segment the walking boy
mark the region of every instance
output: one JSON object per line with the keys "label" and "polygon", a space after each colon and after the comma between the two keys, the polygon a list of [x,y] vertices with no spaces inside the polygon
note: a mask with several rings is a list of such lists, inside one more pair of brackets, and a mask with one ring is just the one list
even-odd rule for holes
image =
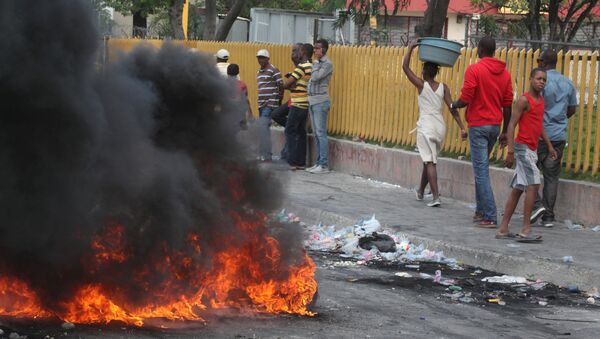
{"label": "walking boy", "polygon": [[[499,229],[496,234],[496,238],[501,239],[516,238],[520,242],[542,242],[541,235],[532,235],[530,219],[537,192],[541,182],[540,173],[536,165],[537,161],[537,149],[540,135],[547,146],[551,157],[556,160],[557,155],[543,127],[544,111],[544,98],[540,95],[545,86],[547,77],[546,71],[540,68],[536,68],[530,72],[530,90],[518,99],[515,111],[510,120],[507,133],[508,151],[505,161],[505,166],[511,168],[516,158],[517,165],[511,184],[512,190],[506,203],[505,212]],[[509,223],[521,195],[525,191],[523,226],[520,233],[514,235],[509,232]],[[515,129],[518,123],[519,131],[517,138],[513,140]]]}

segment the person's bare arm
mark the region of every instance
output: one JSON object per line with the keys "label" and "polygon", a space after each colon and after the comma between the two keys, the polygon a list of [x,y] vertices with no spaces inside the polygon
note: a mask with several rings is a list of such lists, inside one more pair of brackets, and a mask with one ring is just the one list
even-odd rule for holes
{"label": "person's bare arm", "polygon": [[501,147],[505,147],[507,145],[507,141],[509,138],[507,135],[507,131],[508,125],[511,119],[512,111],[512,107],[504,107],[503,110],[503,126],[502,131],[499,137],[499,142]]}
{"label": "person's bare arm", "polygon": [[466,139],[468,135],[459,114],[458,110],[452,106],[452,102],[451,95],[449,88],[446,84],[442,84],[444,87],[444,100],[452,115],[454,119],[460,128],[461,133],[461,137],[462,139]]}
{"label": "person's bare arm", "polygon": [[506,137],[508,148],[508,152],[505,161],[505,166],[508,168],[512,168],[514,161],[514,136],[516,127],[519,121],[522,114],[529,109],[529,105],[526,97],[521,96],[517,102],[514,114],[512,114],[508,123]]}
{"label": "person's bare arm", "polygon": [[410,43],[408,47],[407,53],[403,60],[402,68],[406,75],[408,79],[418,90],[419,94],[420,94],[422,90],[424,85],[424,81],[415,74],[410,68],[410,61],[412,53],[417,44],[414,43]]}
{"label": "person's bare arm", "polygon": [[551,159],[554,160],[558,159],[558,154],[554,148],[551,141],[548,136],[544,129],[542,129],[542,133],[541,135],[543,140],[546,144],[549,154]]}
{"label": "person's bare arm", "polygon": [[577,108],[577,106],[569,106],[567,109],[567,118],[571,118],[574,114],[575,115]]}

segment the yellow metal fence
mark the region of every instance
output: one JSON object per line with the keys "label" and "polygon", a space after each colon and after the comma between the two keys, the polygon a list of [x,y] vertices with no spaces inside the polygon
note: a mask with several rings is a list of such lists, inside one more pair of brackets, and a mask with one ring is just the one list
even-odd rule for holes
{"label": "yellow metal fence", "polygon": [[[370,141],[393,145],[416,145],[415,134],[408,133],[415,127],[418,118],[417,93],[402,71],[401,66],[407,48],[400,47],[335,46],[330,47],[328,54],[334,65],[334,74],[330,87],[332,103],[328,124],[329,133],[348,136],[357,136]],[[563,164],[568,172],[597,174],[600,167],[600,120],[597,103],[598,91],[598,52],[570,52],[559,53],[558,70],[573,81],[579,95],[579,106],[576,114],[569,122],[567,142],[563,157]],[[179,44],[213,54],[220,48],[229,49],[231,62],[240,65],[240,76],[248,86],[251,105],[256,115],[257,90],[256,73],[259,67],[255,56],[258,49],[267,48],[271,55],[271,63],[280,69],[283,75],[293,69],[291,58],[291,45],[279,45],[259,43],[192,41],[174,41]],[[517,49],[501,49],[496,51],[496,57],[506,62],[512,77],[516,98],[528,88],[528,74],[535,65],[540,51]],[[466,67],[477,61],[476,49],[463,49],[460,59],[453,68],[442,68],[437,80],[450,86],[453,100],[459,96]],[[442,150],[465,155],[469,153],[468,142],[460,140],[459,130],[447,109],[444,114],[448,133]],[[113,55],[119,50],[127,51],[142,42],[159,47],[164,41],[150,40],[112,39],[108,44],[109,55]],[[420,75],[420,63],[414,52],[410,67]],[[501,149],[495,148],[492,159],[500,159],[505,155]]]}

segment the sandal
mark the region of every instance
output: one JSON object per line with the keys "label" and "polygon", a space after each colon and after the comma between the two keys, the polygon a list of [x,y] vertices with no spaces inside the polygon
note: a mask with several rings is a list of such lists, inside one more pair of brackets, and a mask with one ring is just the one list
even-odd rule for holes
{"label": "sandal", "polygon": [[540,235],[535,235],[529,234],[525,235],[520,233],[516,235],[516,240],[517,242],[526,243],[538,243],[542,242],[542,236]]}
{"label": "sandal", "polygon": [[495,238],[498,239],[506,239],[510,240],[516,238],[516,234],[509,232],[505,234],[500,234],[496,233]]}

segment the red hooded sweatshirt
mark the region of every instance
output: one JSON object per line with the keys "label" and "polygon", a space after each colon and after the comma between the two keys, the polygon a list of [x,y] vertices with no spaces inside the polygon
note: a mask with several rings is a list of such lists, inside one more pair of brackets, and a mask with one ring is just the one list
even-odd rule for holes
{"label": "red hooded sweatshirt", "polygon": [[461,93],[460,100],[468,104],[466,115],[466,119],[469,127],[488,125],[501,125],[503,118],[502,108],[511,106],[513,102],[513,92],[511,78],[504,62],[491,57],[484,57],[477,63],[469,66],[465,73],[463,86]]}

